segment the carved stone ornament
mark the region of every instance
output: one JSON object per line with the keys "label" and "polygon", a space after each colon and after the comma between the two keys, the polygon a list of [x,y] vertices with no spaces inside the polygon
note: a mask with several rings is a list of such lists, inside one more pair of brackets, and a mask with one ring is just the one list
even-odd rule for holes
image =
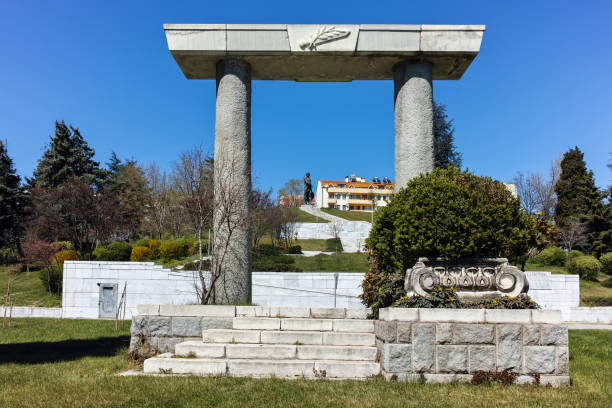
{"label": "carved stone ornament", "polygon": [[316,50],[317,46],[325,43],[344,38],[350,35],[350,31],[346,30],[338,29],[334,26],[327,27],[323,26],[309,39],[299,43],[300,48],[304,50],[307,49],[312,50]]}
{"label": "carved stone ornament", "polygon": [[495,297],[501,295],[515,297],[522,293],[528,292],[529,286],[524,272],[509,264],[507,258],[480,258],[465,260],[453,263],[440,258],[433,259],[425,258],[419,258],[418,262],[411,268],[406,271],[405,282],[405,288],[408,294],[415,294],[423,296],[427,296],[436,285],[445,288],[453,287],[460,298],[470,300]]}

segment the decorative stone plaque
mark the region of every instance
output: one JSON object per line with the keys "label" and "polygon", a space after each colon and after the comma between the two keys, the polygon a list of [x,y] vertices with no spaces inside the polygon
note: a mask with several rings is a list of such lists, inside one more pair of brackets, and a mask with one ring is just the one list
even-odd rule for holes
{"label": "decorative stone plaque", "polygon": [[436,285],[446,288],[453,287],[460,298],[468,300],[494,297],[502,295],[515,297],[528,291],[528,282],[524,273],[514,266],[510,265],[506,258],[475,258],[452,263],[440,258],[433,259],[425,258],[419,258],[418,262],[411,268],[406,271],[405,282],[405,288],[408,294],[415,294],[427,297]]}

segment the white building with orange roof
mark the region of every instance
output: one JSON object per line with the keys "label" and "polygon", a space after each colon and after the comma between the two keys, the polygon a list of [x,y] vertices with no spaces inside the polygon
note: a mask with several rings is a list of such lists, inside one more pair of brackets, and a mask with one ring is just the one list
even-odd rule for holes
{"label": "white building with orange roof", "polygon": [[377,177],[373,178],[372,181],[368,181],[363,177],[358,177],[351,175],[342,180],[319,180],[317,184],[316,199],[316,204],[318,208],[333,208],[341,210],[368,211],[372,211],[381,206],[386,206],[388,202],[394,194],[394,184],[386,177],[381,180]]}

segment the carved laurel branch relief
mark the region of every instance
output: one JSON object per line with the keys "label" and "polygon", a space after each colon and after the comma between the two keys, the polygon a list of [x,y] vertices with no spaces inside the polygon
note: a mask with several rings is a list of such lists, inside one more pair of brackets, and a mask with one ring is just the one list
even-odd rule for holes
{"label": "carved laurel branch relief", "polygon": [[323,26],[308,40],[303,41],[299,43],[300,48],[303,49],[316,50],[317,46],[322,44],[343,38],[348,37],[351,31],[345,30],[337,29],[333,26],[327,27]]}
{"label": "carved laurel branch relief", "polygon": [[406,271],[405,286],[406,290],[422,296],[428,295],[435,286],[448,287],[454,287],[458,295],[469,298],[477,298],[498,295],[517,296],[528,291],[528,284],[524,273],[508,263],[507,259],[502,258],[477,260],[469,264],[452,265],[439,260],[430,260],[422,257],[415,265]]}

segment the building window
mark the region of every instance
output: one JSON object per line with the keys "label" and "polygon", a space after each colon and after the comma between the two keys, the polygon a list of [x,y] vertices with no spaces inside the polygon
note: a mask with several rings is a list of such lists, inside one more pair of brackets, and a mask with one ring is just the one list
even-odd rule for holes
{"label": "building window", "polygon": [[334,193],[329,193],[329,198],[332,199],[334,198]]}

